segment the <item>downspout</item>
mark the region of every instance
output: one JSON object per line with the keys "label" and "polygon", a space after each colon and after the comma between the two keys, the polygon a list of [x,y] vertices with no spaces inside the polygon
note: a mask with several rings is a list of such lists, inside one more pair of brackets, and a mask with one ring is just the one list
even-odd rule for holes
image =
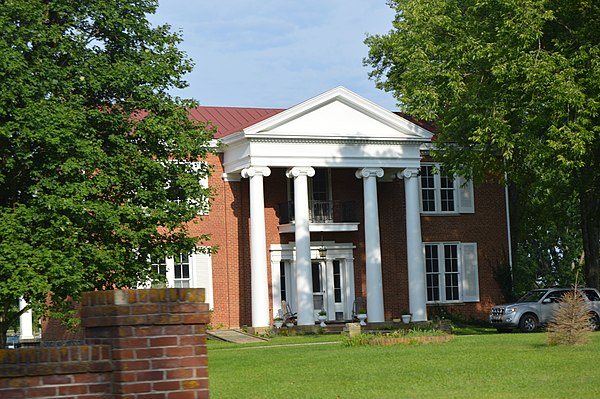
{"label": "downspout", "polygon": [[510,214],[509,197],[508,180],[505,172],[505,199],[506,221],[507,228],[508,250],[508,260],[511,282],[511,291],[514,291],[514,282],[513,267],[512,244],[511,229]]}
{"label": "downspout", "polygon": [[227,177],[225,173],[222,174],[223,185],[224,211],[225,237],[225,256],[226,264],[227,298],[227,319],[228,327],[231,328],[231,322],[230,283],[230,261],[229,257],[230,253],[229,248],[229,227],[227,215],[227,204],[228,206],[227,197]]}

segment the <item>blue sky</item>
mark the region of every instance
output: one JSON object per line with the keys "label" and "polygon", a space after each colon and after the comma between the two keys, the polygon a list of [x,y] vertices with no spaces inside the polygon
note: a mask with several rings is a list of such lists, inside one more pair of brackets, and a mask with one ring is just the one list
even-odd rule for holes
{"label": "blue sky", "polygon": [[366,34],[382,34],[390,31],[394,13],[384,0],[304,0],[300,1],[274,0],[249,1],[239,0],[160,0],[158,12],[149,19],[155,24],[169,23],[173,30],[182,32],[184,41],[180,47],[195,61],[194,72],[185,76],[191,87],[173,93],[179,96],[198,100],[202,105],[288,108],[337,86],[343,86],[388,109],[397,109],[395,99],[389,94],[375,88],[375,83],[367,78],[369,69],[361,64],[369,49],[363,43]]}

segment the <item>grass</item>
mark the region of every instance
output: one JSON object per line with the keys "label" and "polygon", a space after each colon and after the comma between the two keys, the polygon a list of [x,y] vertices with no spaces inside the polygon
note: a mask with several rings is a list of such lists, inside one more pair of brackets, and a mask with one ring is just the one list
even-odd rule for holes
{"label": "grass", "polygon": [[265,343],[240,345],[209,341],[209,381],[211,398],[236,398],[240,397],[263,398],[285,397],[290,398],[478,398],[520,398],[543,397],[551,398],[600,397],[600,370],[597,357],[600,352],[600,333],[594,333],[591,345],[575,347],[545,345],[545,333],[524,334],[505,334],[458,335],[452,342],[421,345],[343,347],[339,336],[310,335],[293,337],[276,337]]}

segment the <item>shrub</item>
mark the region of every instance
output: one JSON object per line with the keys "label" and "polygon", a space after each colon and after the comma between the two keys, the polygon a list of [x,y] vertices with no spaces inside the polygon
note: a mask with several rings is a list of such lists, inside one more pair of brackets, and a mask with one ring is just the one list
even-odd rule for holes
{"label": "shrub", "polygon": [[548,325],[547,340],[548,344],[553,345],[580,345],[590,343],[591,337],[592,327],[590,323],[591,315],[591,310],[589,305],[586,301],[582,292],[578,290],[574,290],[564,294],[560,300],[553,319]]}

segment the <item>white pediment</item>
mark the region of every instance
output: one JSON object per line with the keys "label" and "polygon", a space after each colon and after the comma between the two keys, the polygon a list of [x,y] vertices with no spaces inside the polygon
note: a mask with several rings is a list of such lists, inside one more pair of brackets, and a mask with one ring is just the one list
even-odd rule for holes
{"label": "white pediment", "polygon": [[246,138],[256,137],[274,138],[341,139],[400,140],[419,141],[427,141],[431,139],[432,133],[409,121],[369,101],[342,87],[338,87],[302,103],[243,130]]}

